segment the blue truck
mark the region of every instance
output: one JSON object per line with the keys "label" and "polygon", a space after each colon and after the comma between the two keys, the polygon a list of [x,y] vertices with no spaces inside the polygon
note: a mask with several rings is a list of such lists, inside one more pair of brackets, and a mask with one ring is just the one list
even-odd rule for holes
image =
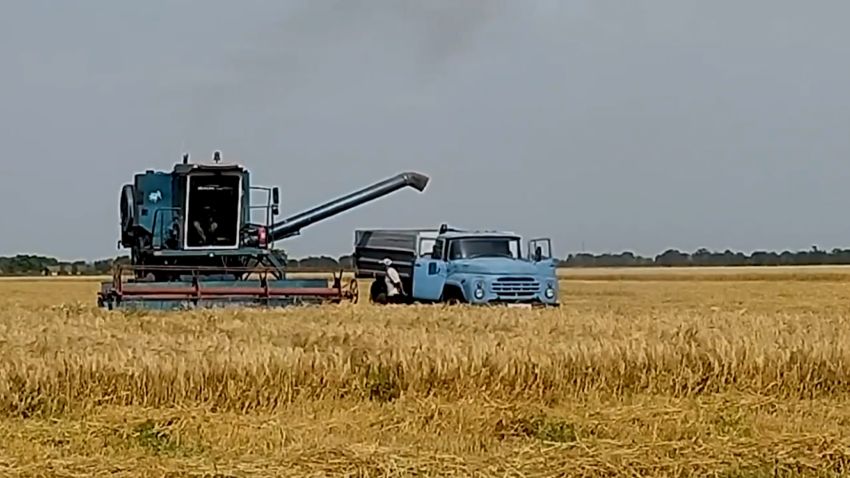
{"label": "blue truck", "polygon": [[461,230],[442,225],[439,229],[361,229],[355,231],[355,246],[352,261],[356,278],[373,279],[370,291],[371,302],[387,303],[384,260],[388,259],[399,274],[405,294],[402,303],[430,303],[503,304],[522,307],[559,305],[559,284],[557,274],[557,260],[551,255],[551,239],[539,238],[528,241],[526,254],[522,253],[522,238],[512,232]]}

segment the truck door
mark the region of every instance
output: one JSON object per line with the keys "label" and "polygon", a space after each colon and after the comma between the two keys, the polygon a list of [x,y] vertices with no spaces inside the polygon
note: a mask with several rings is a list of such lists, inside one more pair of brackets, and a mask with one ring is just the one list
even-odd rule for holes
{"label": "truck door", "polygon": [[444,254],[443,239],[438,239],[435,243],[431,256],[421,256],[417,258],[414,264],[413,277],[413,295],[415,300],[436,301],[440,299],[447,276],[447,264],[443,258]]}
{"label": "truck door", "polygon": [[548,238],[537,238],[528,241],[528,258],[534,262],[538,262],[542,260],[550,259],[552,257],[551,252],[551,240]]}

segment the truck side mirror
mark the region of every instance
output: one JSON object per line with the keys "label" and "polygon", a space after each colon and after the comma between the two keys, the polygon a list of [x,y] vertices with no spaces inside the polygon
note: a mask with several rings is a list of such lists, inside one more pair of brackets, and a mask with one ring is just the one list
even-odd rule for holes
{"label": "truck side mirror", "polygon": [[275,186],[272,190],[272,213],[276,215],[277,214],[279,213],[279,202],[280,204],[279,188]]}

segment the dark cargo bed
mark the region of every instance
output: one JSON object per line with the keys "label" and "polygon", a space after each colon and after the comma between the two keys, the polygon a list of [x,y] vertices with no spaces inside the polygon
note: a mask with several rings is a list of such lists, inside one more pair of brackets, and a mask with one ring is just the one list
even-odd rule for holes
{"label": "dark cargo bed", "polygon": [[384,276],[384,267],[381,261],[385,258],[390,258],[402,278],[408,278],[412,276],[412,268],[417,255],[417,243],[422,232],[430,232],[422,230],[405,230],[378,229],[374,230],[355,230],[355,245],[353,257],[353,263],[355,270],[355,277],[360,278],[375,278]]}

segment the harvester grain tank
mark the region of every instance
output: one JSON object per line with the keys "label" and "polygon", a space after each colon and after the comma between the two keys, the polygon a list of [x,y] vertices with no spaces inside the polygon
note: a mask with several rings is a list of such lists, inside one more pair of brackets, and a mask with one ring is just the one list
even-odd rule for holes
{"label": "harvester grain tank", "polygon": [[[114,267],[112,280],[103,283],[98,296],[99,305],[109,308],[130,307],[162,309],[241,305],[281,306],[297,303],[337,302],[357,299],[356,279],[343,286],[341,273],[330,281],[326,278],[288,278],[286,272],[286,254],[272,246],[276,241],[299,234],[306,227],[407,187],[423,192],[429,180],[427,176],[414,172],[404,172],[306,211],[276,221],[280,206],[280,189],[252,185],[250,171],[238,164],[222,164],[220,153],[216,151],[213,164],[190,163],[188,155],[170,171],[149,170],[135,175],[134,182],[123,186],[120,195],[121,247],[130,249],[130,264]],[[258,202],[252,201],[252,194],[259,194],[264,198]]]}

